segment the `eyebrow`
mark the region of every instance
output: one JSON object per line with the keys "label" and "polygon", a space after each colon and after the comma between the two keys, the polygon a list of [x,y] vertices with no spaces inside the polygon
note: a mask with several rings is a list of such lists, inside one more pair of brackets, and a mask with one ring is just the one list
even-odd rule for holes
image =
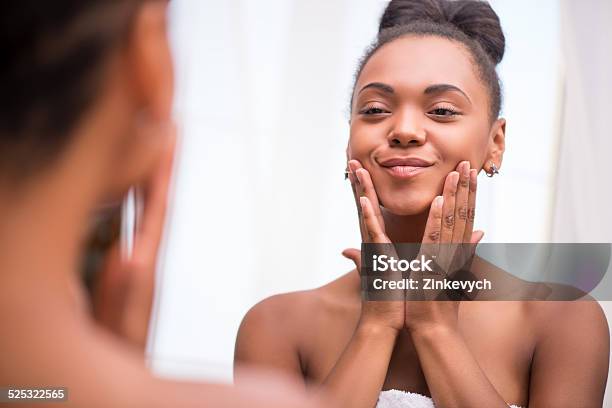
{"label": "eyebrow", "polygon": [[449,84],[436,84],[429,86],[425,89],[424,93],[425,95],[438,94],[450,91],[458,92],[464,96],[470,104],[472,103],[470,99],[465,92],[456,86]]}
{"label": "eyebrow", "polygon": [[[450,84],[435,84],[427,87],[424,91],[424,95],[438,94],[450,91],[457,92],[464,96],[470,104],[472,103],[470,99],[465,92],[458,87]],[[394,88],[387,84],[382,83],[378,82],[373,82],[364,86],[360,89],[359,94],[365,90],[371,88],[377,89],[389,94],[394,94],[395,92]]]}
{"label": "eyebrow", "polygon": [[358,94],[359,94],[365,90],[370,88],[374,88],[382,91],[386,93],[393,94],[395,93],[394,88],[389,85],[383,83],[377,82],[373,82],[366,85],[361,88]]}

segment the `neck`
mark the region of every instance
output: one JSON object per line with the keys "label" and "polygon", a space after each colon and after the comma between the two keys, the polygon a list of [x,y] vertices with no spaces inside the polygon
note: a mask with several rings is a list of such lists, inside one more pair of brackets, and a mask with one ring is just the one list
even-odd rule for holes
{"label": "neck", "polygon": [[419,214],[404,216],[406,215],[398,215],[391,213],[382,207],[381,210],[384,220],[386,233],[390,240],[395,243],[421,243],[428,216],[428,211]]}
{"label": "neck", "polygon": [[0,224],[0,297],[20,298],[24,301],[42,302],[42,298],[51,298],[61,302],[68,302],[73,307],[82,307],[84,301],[78,273],[81,259],[82,245],[87,230],[89,217],[99,197],[100,173],[94,161],[85,162],[78,154],[67,154],[68,157],[41,171],[41,175],[34,175],[32,179],[16,188],[0,188],[0,210],[3,220]]}

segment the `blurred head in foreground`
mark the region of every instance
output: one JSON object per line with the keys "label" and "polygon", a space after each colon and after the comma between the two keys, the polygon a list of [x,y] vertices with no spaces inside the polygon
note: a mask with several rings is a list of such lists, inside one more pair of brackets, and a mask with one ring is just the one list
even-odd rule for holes
{"label": "blurred head in foreground", "polygon": [[0,66],[0,187],[0,191],[17,191],[42,179],[63,172],[88,179],[98,187],[101,198],[116,197],[143,179],[163,149],[170,119],[173,90],[173,71],[167,36],[166,18],[167,0],[6,0],[0,6],[0,45],[4,53]]}

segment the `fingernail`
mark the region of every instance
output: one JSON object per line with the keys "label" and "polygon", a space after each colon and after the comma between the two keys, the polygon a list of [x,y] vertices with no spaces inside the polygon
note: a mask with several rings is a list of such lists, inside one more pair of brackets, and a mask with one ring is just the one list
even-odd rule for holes
{"label": "fingernail", "polygon": [[360,204],[363,210],[365,207],[367,202],[367,198],[365,197],[360,197],[359,200],[360,200]]}
{"label": "fingernail", "polygon": [[355,173],[360,184],[363,184],[363,177],[361,169],[357,169],[357,171]]}
{"label": "fingernail", "polygon": [[435,206],[438,208],[442,208],[443,204],[444,201],[443,196],[437,196],[435,200]]}
{"label": "fingernail", "polygon": [[477,170],[475,169],[471,169],[470,172],[470,183],[475,183],[477,179]]}
{"label": "fingernail", "polygon": [[464,177],[468,177],[469,175],[470,169],[470,165],[469,161],[465,161],[463,164],[462,174]]}

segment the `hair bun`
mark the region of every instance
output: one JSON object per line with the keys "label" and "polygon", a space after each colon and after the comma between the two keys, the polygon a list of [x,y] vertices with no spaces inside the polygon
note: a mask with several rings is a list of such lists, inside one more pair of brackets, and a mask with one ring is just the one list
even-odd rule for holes
{"label": "hair bun", "polygon": [[379,34],[383,29],[410,24],[418,21],[444,25],[452,25],[479,44],[495,64],[501,62],[505,49],[505,38],[497,15],[488,2],[476,0],[391,0],[385,9],[379,25]]}

